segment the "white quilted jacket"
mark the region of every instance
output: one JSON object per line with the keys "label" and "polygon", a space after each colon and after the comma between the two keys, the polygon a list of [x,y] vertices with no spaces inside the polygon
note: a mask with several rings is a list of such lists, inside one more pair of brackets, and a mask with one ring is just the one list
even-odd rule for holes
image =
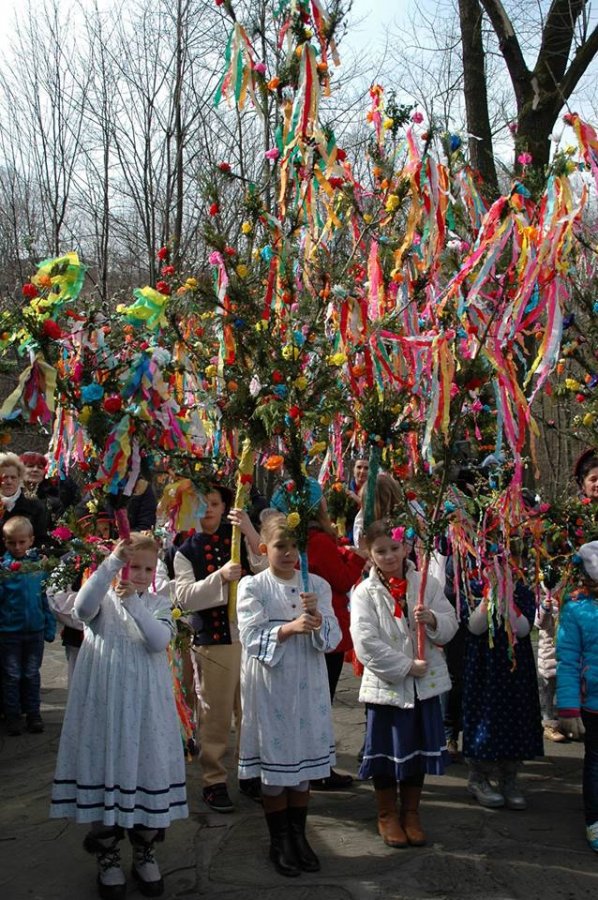
{"label": "white quilted jacket", "polygon": [[435,578],[428,576],[424,602],[435,614],[437,626],[435,631],[426,626],[427,639],[425,655],[428,665],[427,673],[419,679],[408,674],[416,655],[417,643],[414,610],[417,602],[420,579],[411,562],[407,562],[407,605],[410,616],[394,617],[394,602],[373,568],[369,577],[358,586],[351,595],[351,634],[356,655],[365,668],[362,680],[359,698],[361,702],[410,708],[414,706],[416,693],[420,700],[439,695],[450,689],[451,682],[441,645],[448,643],[457,631],[458,625],[454,609],[444,595],[443,588]]}

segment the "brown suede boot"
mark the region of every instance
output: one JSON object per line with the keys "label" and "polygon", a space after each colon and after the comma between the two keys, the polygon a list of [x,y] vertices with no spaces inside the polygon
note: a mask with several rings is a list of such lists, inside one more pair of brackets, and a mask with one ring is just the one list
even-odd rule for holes
{"label": "brown suede boot", "polygon": [[375,790],[378,813],[378,831],[386,844],[391,847],[398,848],[404,848],[408,846],[408,839],[400,823],[397,808],[397,791],[396,786]]}
{"label": "brown suede boot", "polygon": [[419,806],[422,789],[422,786],[411,786],[400,783],[400,799],[401,803],[400,816],[400,822],[404,830],[409,845],[414,846],[424,846],[427,842],[426,836],[422,828],[419,816]]}

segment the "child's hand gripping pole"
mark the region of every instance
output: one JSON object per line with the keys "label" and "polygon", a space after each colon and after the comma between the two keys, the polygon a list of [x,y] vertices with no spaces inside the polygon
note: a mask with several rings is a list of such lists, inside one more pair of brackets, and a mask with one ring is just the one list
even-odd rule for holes
{"label": "child's hand gripping pole", "polygon": [[[115,519],[119,536],[121,539],[126,541],[130,539],[131,534],[130,525],[126,508],[122,507],[115,510]],[[129,566],[128,564],[122,569],[121,578],[124,581],[128,580],[129,574]]]}
{"label": "child's hand gripping pole", "polygon": [[[252,479],[254,460],[254,454],[252,450],[250,441],[247,437],[243,442],[237,477],[237,484],[234,505],[235,509],[243,509],[246,504]],[[241,560],[241,528],[237,525],[233,525],[231,541],[231,563],[240,564]],[[229,621],[236,622],[236,610],[238,581],[233,581],[229,583],[228,606],[228,613]]]}

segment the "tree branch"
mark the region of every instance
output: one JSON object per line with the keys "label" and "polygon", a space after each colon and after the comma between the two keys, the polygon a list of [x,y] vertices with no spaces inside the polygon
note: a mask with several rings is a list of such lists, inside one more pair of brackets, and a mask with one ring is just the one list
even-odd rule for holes
{"label": "tree branch", "polygon": [[479,0],[489,18],[498,40],[500,49],[509,73],[517,101],[518,108],[522,107],[529,98],[531,87],[531,74],[526,63],[517,37],[510,19],[500,0]]}

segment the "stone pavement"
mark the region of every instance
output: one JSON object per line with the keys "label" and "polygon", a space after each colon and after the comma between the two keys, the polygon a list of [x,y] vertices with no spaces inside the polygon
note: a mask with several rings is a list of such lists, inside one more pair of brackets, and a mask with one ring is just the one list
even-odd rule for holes
{"label": "stone pavement", "polygon": [[[590,853],[584,840],[580,788],[582,747],[576,743],[546,746],[547,758],[526,765],[523,779],[530,803],[527,812],[491,811],[480,808],[465,792],[465,766],[454,765],[447,776],[426,781],[422,810],[430,841],[426,848],[401,850],[386,848],[376,834],[372,785],[355,781],[354,790],[330,794],[313,794],[309,824],[311,841],[321,858],[322,872],[290,880],[277,875],[267,860],[267,834],[259,806],[231,791],[239,810],[228,816],[212,813],[202,804],[197,760],[187,765],[191,818],[173,825],[158,853],[166,884],[165,900],[206,897],[222,900],[407,900],[583,900],[598,897],[598,855]],[[48,800],[66,695],[65,664],[59,644],[47,645],[43,671],[42,710],[46,724],[45,734],[7,737],[0,724],[0,900],[96,900],[95,883],[95,862],[80,847],[85,827],[48,818]],[[354,772],[363,731],[363,711],[357,701],[357,681],[345,666],[334,709],[340,769]],[[132,884],[130,898],[142,897]]]}

